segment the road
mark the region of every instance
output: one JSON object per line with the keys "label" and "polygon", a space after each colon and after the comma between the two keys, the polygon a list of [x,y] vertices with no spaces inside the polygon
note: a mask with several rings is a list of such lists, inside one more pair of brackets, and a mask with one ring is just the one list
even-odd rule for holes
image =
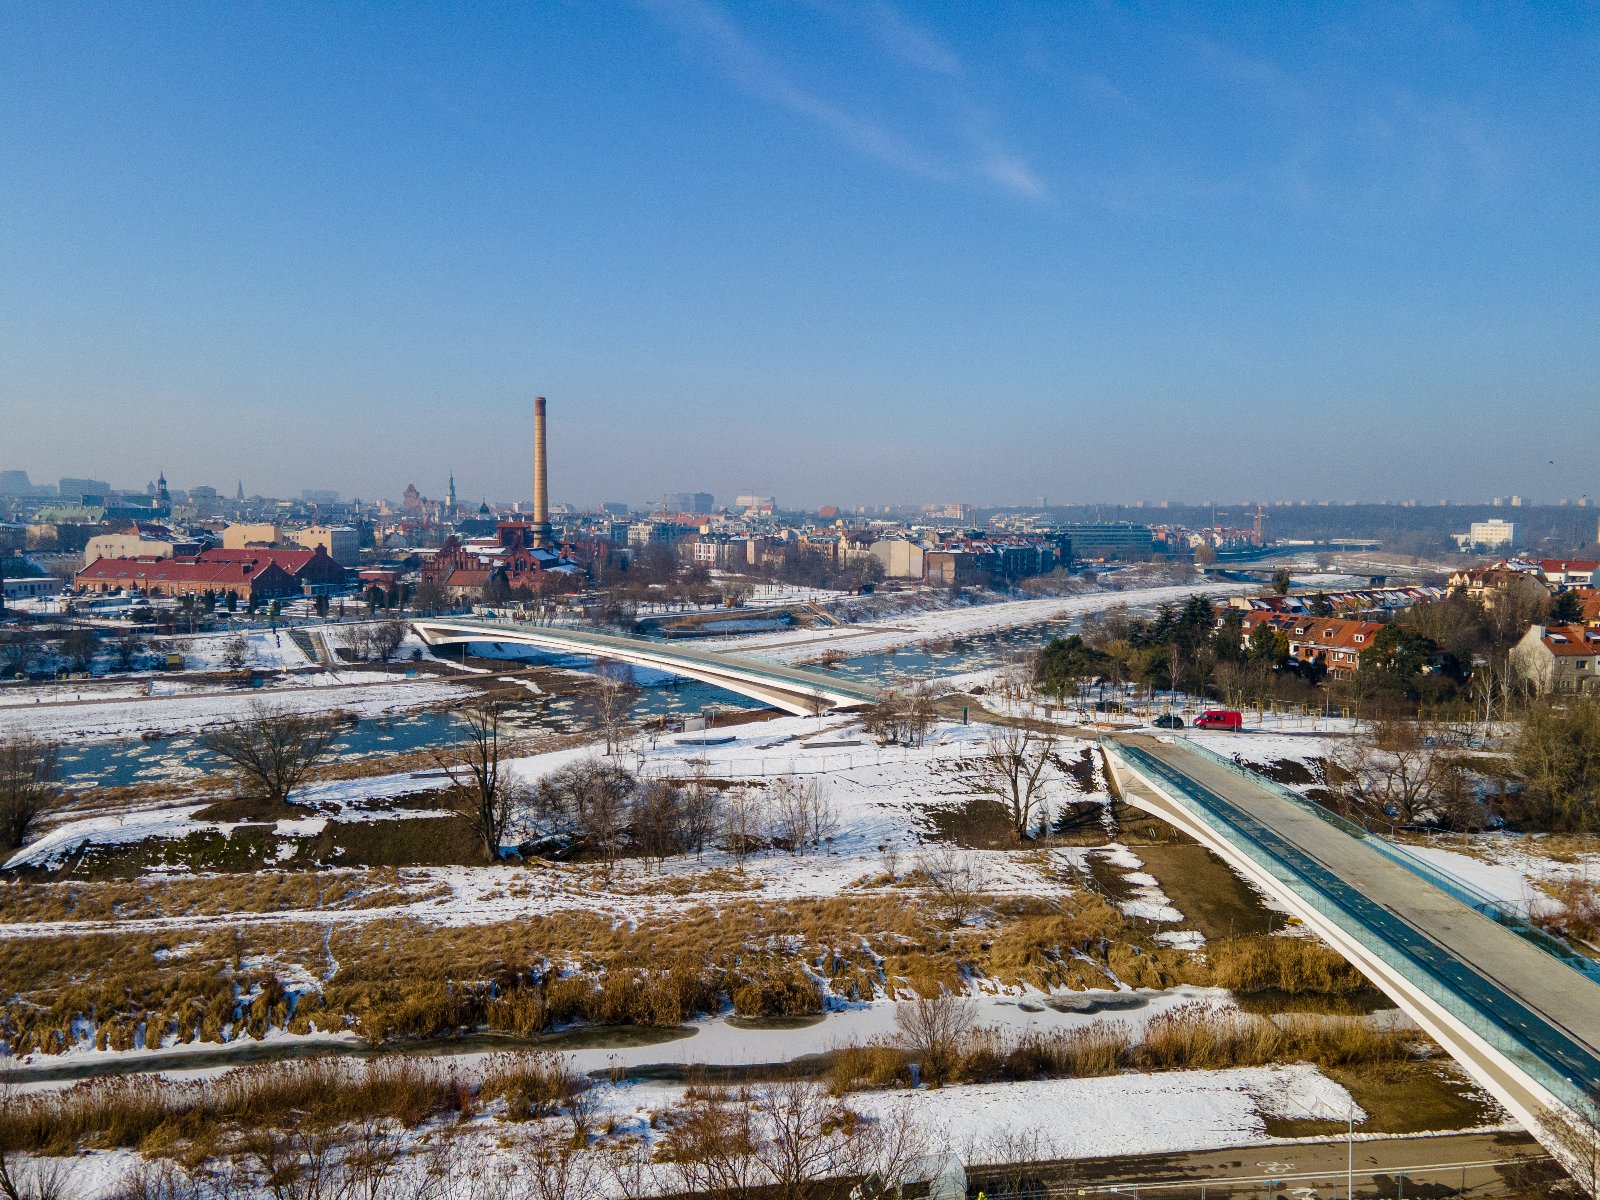
{"label": "road", "polygon": [[[978,1187],[992,1180],[998,1197],[1007,1178],[1040,1185],[1051,1196],[1134,1196],[1169,1197],[1252,1196],[1345,1197],[1348,1144],[1342,1137],[1325,1141],[1220,1149],[1188,1153],[1066,1161],[1002,1168],[969,1167],[969,1180]],[[1529,1135],[1520,1132],[1498,1131],[1445,1135],[1366,1138],[1354,1142],[1354,1177],[1356,1198],[1401,1197],[1490,1196],[1508,1193],[1508,1165],[1517,1158],[1544,1159],[1543,1151]]]}

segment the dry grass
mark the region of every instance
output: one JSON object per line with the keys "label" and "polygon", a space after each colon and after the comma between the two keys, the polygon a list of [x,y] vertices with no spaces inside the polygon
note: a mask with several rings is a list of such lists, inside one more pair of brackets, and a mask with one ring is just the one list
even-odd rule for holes
{"label": "dry grass", "polygon": [[1213,985],[1241,993],[1276,991],[1291,995],[1307,993],[1326,995],[1349,995],[1369,987],[1364,977],[1333,949],[1314,939],[1267,936],[1256,936],[1213,942],[1206,949]]}
{"label": "dry grass", "polygon": [[587,1085],[587,1081],[569,1071],[560,1056],[549,1052],[518,1052],[491,1056],[485,1064],[478,1099],[481,1104],[488,1105],[503,1099],[507,1117],[518,1121],[542,1118],[553,1115],[575,1094]]}
{"label": "dry grass", "polygon": [[[898,892],[788,901],[732,897],[633,926],[593,912],[574,911],[466,928],[443,928],[407,918],[382,918],[343,925],[279,922],[162,935],[93,933],[9,940],[0,964],[0,1034],[15,1053],[60,1052],[89,1039],[102,1049],[258,1037],[271,1030],[353,1029],[375,1043],[490,1029],[528,1036],[571,1021],[664,1027],[731,1005],[743,1016],[792,1016],[821,1010],[822,989],[849,1000],[962,991],[974,980],[1047,989],[1218,985],[1240,991],[1348,995],[1363,983],[1332,951],[1310,940],[1259,937],[1212,943],[1205,958],[1157,943],[1102,897],[1086,894],[1063,901],[990,897],[984,927],[952,926],[938,919],[932,896]],[[404,881],[393,871],[334,875],[342,890],[330,897],[327,876],[265,876],[133,885],[13,885],[35,915],[59,904],[117,913],[170,912],[183,905],[245,911],[250,906],[383,903]],[[307,976],[325,981],[309,990],[287,982]]]}
{"label": "dry grass", "polygon": [[[618,924],[608,916],[579,910],[467,928],[444,928],[406,918],[382,918],[345,925],[279,922],[162,935],[93,933],[10,940],[0,962],[0,1034],[15,1052],[59,1052],[79,1043],[77,1032],[87,1023],[94,1043],[107,1048],[258,1037],[269,1030],[354,1029],[373,1042],[450,1035],[481,1027],[527,1035],[570,1021],[667,1025],[732,1004],[746,1015],[791,1015],[819,1010],[818,982],[845,999],[938,994],[980,978],[1007,985],[1083,989],[1123,982],[1140,988],[1209,982],[1208,970],[1193,955],[1155,943],[1098,897],[1083,897],[1070,908],[1024,897],[993,902],[985,928],[951,927],[937,919],[928,896],[860,894],[800,901],[731,898],[637,925]],[[283,898],[274,879],[228,878],[262,904]],[[285,981],[307,975],[325,982],[297,995]],[[373,872],[360,878],[389,881],[395,877]]]}
{"label": "dry grass", "polygon": [[1566,936],[1593,943],[1600,938],[1600,884],[1593,879],[1573,878],[1561,881],[1544,883],[1543,888],[1560,906],[1559,910],[1537,906],[1532,917],[1539,924]]}
{"label": "dry grass", "polygon": [[269,913],[291,911],[350,911],[410,903],[447,892],[445,886],[406,887],[401,873],[391,868],[366,871],[271,872],[174,879],[154,876],[131,882],[84,882],[36,883],[17,881],[0,884],[0,922],[105,921],[214,916],[230,913]]}
{"label": "dry grass", "polygon": [[167,1153],[198,1144],[212,1150],[231,1133],[287,1128],[326,1128],[369,1119],[389,1119],[411,1128],[439,1114],[470,1114],[476,1105],[476,1092],[470,1080],[436,1063],[396,1056],[356,1065],[341,1060],[319,1059],[245,1067],[208,1081],[180,1083],[149,1076],[94,1079],[60,1091],[45,1091],[13,1097],[0,1113],[0,1142],[21,1151],[70,1156],[85,1148],[127,1147],[147,1153]]}
{"label": "dry grass", "polygon": [[713,868],[707,870],[685,874],[663,875],[612,881],[606,887],[610,893],[632,896],[668,895],[679,896],[720,892],[749,892],[762,890],[764,882],[758,878],[723,868]]}
{"label": "dry grass", "polygon": [[[1020,1032],[994,1027],[979,1027],[962,1038],[947,1081],[968,1083],[1104,1076],[1131,1070],[1156,1072],[1217,1069],[1302,1061],[1333,1069],[1395,1068],[1418,1057],[1420,1035],[1383,1028],[1361,1018],[1286,1017],[1275,1020],[1234,1010],[1189,1003],[1153,1017],[1139,1040],[1124,1023],[1101,1020],[1060,1032]],[[887,1041],[836,1050],[829,1060],[829,1083],[835,1092],[906,1086],[910,1081],[910,1051]]]}

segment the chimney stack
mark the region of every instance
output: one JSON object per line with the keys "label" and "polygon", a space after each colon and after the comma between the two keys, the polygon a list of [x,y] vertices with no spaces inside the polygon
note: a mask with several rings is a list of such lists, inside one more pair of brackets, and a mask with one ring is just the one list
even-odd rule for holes
{"label": "chimney stack", "polygon": [[546,399],[542,396],[535,396],[535,413],[533,520],[533,537],[536,545],[542,545],[552,541],[548,505],[548,486],[546,448]]}

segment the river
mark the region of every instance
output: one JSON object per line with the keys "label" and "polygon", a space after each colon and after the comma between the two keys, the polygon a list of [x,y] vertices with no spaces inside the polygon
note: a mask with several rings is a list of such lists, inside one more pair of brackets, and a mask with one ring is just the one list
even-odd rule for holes
{"label": "river", "polygon": [[[1012,654],[1029,652],[1073,626],[1075,618],[1034,624],[888,652],[849,657],[825,670],[853,679],[891,684],[956,675],[997,666]],[[133,739],[88,740],[64,745],[59,752],[60,779],[69,786],[111,787],[198,779],[216,767],[195,734],[181,734],[152,741]],[[366,758],[432,748],[460,739],[462,726],[448,710],[426,710],[387,717],[367,718],[339,733],[333,753],[340,758]],[[641,690],[632,708],[632,719],[640,725],[698,715],[713,706],[721,710],[756,710],[760,703],[710,685],[642,669],[633,675]],[[570,733],[594,727],[591,716],[579,697],[532,694],[515,704],[506,721],[514,733]],[[560,668],[585,669],[594,666],[590,660],[518,647],[517,666],[525,662]]]}

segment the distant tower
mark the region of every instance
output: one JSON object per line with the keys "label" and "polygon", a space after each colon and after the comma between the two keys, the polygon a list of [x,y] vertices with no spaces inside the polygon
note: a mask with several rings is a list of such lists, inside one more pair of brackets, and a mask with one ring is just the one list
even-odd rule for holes
{"label": "distant tower", "polygon": [[245,494],[242,483],[242,479],[238,483],[236,493],[236,501],[241,502],[245,501]]}
{"label": "distant tower", "polygon": [[457,508],[457,496],[456,487],[452,471],[449,476],[448,483],[446,506],[447,512],[453,514]]}
{"label": "distant tower", "polygon": [[155,499],[159,506],[170,506],[171,500],[167,482],[163,471],[158,474]]}
{"label": "distant tower", "polygon": [[1263,506],[1259,501],[1256,505],[1253,534],[1253,543],[1258,546],[1264,545],[1264,533],[1263,529],[1264,515]]}
{"label": "distant tower", "polygon": [[538,395],[535,399],[534,458],[534,482],[531,539],[535,546],[549,545],[553,540],[548,507],[548,486],[546,448],[546,399]]}

